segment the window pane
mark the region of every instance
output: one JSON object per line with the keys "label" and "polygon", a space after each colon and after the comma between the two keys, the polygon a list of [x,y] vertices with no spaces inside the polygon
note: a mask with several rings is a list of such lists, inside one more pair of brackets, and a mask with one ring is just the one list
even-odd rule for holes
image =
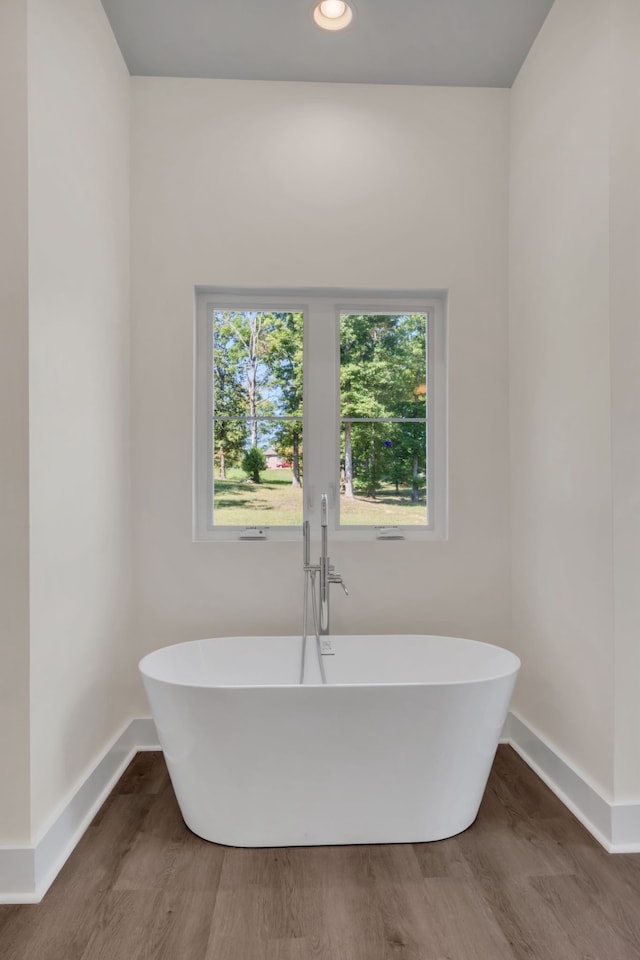
{"label": "window pane", "polygon": [[302,468],[303,314],[299,312],[216,310],[213,317],[212,363],[213,375],[213,525],[296,525],[302,523],[302,498],[300,488]]}
{"label": "window pane", "polygon": [[[427,424],[423,422],[375,422],[341,423],[341,474],[340,521],[342,525],[426,525],[428,521],[427,508]],[[350,455],[353,481],[349,484],[347,465]]]}
{"label": "window pane", "polygon": [[303,314],[298,312],[215,311],[213,327],[213,395],[215,416],[245,416],[249,418],[302,415],[303,377]]}
{"label": "window pane", "polygon": [[[302,523],[303,502],[301,485],[303,469],[302,420],[259,420],[254,423],[258,442],[255,448],[251,447],[250,439],[253,423],[247,420],[235,421],[216,419],[213,427],[214,473],[213,514],[215,525],[266,526],[298,525]],[[231,429],[238,438],[243,438],[236,454],[231,460],[224,455],[224,439]]]}
{"label": "window pane", "polygon": [[340,416],[362,418],[413,417],[426,417],[427,329],[427,314],[382,314],[366,315],[342,313],[340,319]]}
{"label": "window pane", "polygon": [[341,525],[424,525],[428,524],[426,483],[427,466],[427,314],[376,314],[370,315],[341,313],[340,324],[341,492]]}

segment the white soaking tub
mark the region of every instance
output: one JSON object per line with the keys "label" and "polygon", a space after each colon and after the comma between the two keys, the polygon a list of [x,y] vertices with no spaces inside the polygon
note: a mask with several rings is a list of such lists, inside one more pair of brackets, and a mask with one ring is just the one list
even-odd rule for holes
{"label": "white soaking tub", "polygon": [[327,683],[321,684],[313,637],[308,640],[305,684],[299,685],[301,639],[297,637],[227,637],[188,642],[160,649],[144,657],[139,666],[184,823],[196,834],[212,842],[246,847],[432,841],[459,833],[474,821],[487,781],[520,664],[517,655],[493,645],[457,638],[405,635],[323,637],[330,647],[323,659]]}

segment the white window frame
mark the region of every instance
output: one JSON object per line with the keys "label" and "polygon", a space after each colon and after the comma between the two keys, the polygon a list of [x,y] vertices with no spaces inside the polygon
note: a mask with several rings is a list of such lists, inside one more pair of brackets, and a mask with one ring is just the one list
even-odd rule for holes
{"label": "white window frame", "polygon": [[[213,404],[213,382],[211,362],[212,327],[214,310],[264,310],[301,311],[304,315],[303,353],[304,357],[303,416],[304,471],[303,488],[304,518],[310,520],[313,530],[320,523],[320,494],[328,493],[331,537],[336,540],[446,540],[448,515],[447,416],[447,291],[376,291],[305,289],[252,289],[197,287],[195,291],[194,382],[194,467],[193,534],[195,541],[244,540],[301,540],[302,526],[252,527],[213,525],[211,511],[213,484],[213,461],[211,415]],[[340,314],[424,313],[428,315],[427,487],[429,500],[429,524],[392,526],[339,525],[339,480],[340,418],[339,414]]]}

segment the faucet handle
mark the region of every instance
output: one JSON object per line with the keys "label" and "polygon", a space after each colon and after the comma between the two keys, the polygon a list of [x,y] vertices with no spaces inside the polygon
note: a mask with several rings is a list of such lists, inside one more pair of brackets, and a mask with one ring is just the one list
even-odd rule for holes
{"label": "faucet handle", "polygon": [[346,596],[349,596],[349,593],[345,583],[342,577],[342,575],[334,573],[332,569],[329,576],[329,582],[335,584],[339,584],[342,588]]}

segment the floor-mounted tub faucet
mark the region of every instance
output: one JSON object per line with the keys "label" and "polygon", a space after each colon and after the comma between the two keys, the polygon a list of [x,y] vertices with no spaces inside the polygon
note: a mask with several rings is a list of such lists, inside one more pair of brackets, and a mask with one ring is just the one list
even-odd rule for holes
{"label": "floor-mounted tub faucet", "polygon": [[321,494],[321,551],[318,564],[310,564],[310,528],[309,521],[305,521],[303,525],[304,565],[305,573],[311,573],[319,577],[318,606],[318,618],[317,629],[319,635],[328,635],[330,628],[330,584],[340,584],[348,597],[348,591],[341,574],[336,573],[328,554],[328,494]]}

